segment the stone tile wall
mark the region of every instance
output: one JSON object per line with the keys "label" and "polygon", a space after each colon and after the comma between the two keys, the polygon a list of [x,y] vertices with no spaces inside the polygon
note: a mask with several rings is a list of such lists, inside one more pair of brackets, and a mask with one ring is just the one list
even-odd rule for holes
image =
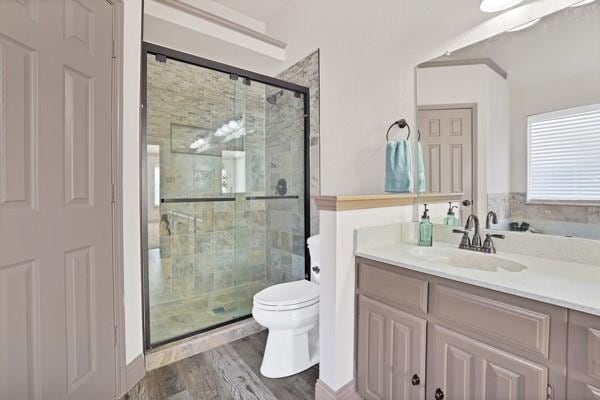
{"label": "stone tile wall", "polygon": [[[293,92],[272,87],[267,87],[267,95],[276,95],[276,104],[266,103],[266,160],[267,164],[266,187],[266,193],[270,195],[277,194],[276,188],[280,179],[284,179],[287,183],[287,195],[297,195],[299,199],[276,199],[267,201],[267,251],[268,275],[270,283],[277,283],[304,278],[304,176],[304,107],[303,98],[296,98]],[[303,246],[297,246],[294,253],[294,243],[299,243]]]}
{"label": "stone tile wall", "polygon": [[[299,194],[299,199],[269,200],[267,208],[267,258],[268,266],[267,273],[270,282],[275,283],[305,278],[305,247],[304,212],[310,212],[311,235],[317,234],[319,230],[318,212],[312,200],[310,210],[304,210],[304,99],[295,97],[293,92],[271,87],[267,87],[267,96],[275,96],[276,104],[266,103],[266,134],[267,194],[275,194],[277,182],[282,178],[286,180],[288,185],[288,194]],[[310,196],[320,193],[319,182],[319,54],[317,50],[277,76],[278,78],[310,88]]]}
{"label": "stone tile wall", "polygon": [[[276,76],[280,79],[304,86],[309,87],[310,91],[310,195],[315,196],[321,194],[320,183],[320,79],[319,50],[317,50]],[[311,219],[311,235],[319,234],[319,214],[313,199],[311,201],[310,213]]]}

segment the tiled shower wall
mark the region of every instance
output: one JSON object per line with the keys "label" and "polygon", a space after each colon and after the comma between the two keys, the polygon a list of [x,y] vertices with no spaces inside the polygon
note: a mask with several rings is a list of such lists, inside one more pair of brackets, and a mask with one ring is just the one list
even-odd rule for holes
{"label": "tiled shower wall", "polygon": [[[266,103],[266,158],[268,169],[267,178],[267,193],[274,194],[278,179],[283,178],[288,182],[288,194],[299,194],[298,200],[286,199],[269,200],[267,210],[267,256],[269,281],[274,283],[304,278],[304,259],[305,249],[303,203],[304,178],[303,163],[303,99],[294,97],[290,92],[278,97],[276,104]],[[280,79],[308,87],[310,91],[310,196],[320,194],[319,178],[319,52],[315,51],[277,76]],[[313,236],[319,232],[319,215],[312,198],[310,204],[310,232]],[[278,93],[278,89],[268,87],[267,95]]]}
{"label": "tiled shower wall", "polygon": [[[265,85],[245,86],[239,81],[230,80],[228,75],[171,60],[166,64],[160,63],[151,56],[148,61],[148,144],[160,145],[161,193],[162,198],[187,197],[232,197],[221,193],[222,157],[171,152],[171,123],[215,129],[244,112],[247,130],[253,132],[245,137],[246,165],[246,190],[253,192],[263,192],[265,183]],[[183,299],[266,279],[266,218],[264,201],[247,202],[241,195],[236,202],[181,203],[161,204],[158,209],[149,204],[149,214],[156,213],[167,220],[160,223],[160,252],[156,251],[150,262],[160,262],[160,268],[148,269],[160,272],[160,276],[150,276],[150,297],[152,305]]]}
{"label": "tiled shower wall", "polygon": [[271,284],[304,278],[304,237],[305,226],[304,213],[304,134],[304,107],[303,98],[296,98],[292,92],[285,92],[280,96],[280,89],[269,87],[266,95],[277,95],[275,104],[266,103],[266,161],[268,166],[266,180],[266,194],[274,196],[279,179],[284,179],[287,183],[287,195],[298,197],[267,200],[267,256],[269,279]]}
{"label": "tiled shower wall", "polygon": [[[310,195],[315,196],[321,194],[320,185],[320,88],[319,49],[309,55],[276,76],[280,79],[304,86],[309,87],[310,91]],[[319,214],[314,201],[311,198],[310,205],[311,227],[311,235],[319,234]]]}

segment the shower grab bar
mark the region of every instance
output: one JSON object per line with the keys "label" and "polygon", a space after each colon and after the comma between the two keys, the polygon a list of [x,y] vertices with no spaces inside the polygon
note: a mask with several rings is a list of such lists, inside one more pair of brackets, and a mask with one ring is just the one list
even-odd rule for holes
{"label": "shower grab bar", "polygon": [[233,201],[237,200],[233,197],[229,198],[217,197],[207,197],[205,198],[177,198],[165,199],[161,199],[161,203],[182,203],[203,202],[222,202]]}
{"label": "shower grab bar", "polygon": [[276,195],[269,195],[267,196],[250,196],[246,197],[246,200],[259,200],[278,199],[299,199],[299,195],[286,195],[282,196]]}

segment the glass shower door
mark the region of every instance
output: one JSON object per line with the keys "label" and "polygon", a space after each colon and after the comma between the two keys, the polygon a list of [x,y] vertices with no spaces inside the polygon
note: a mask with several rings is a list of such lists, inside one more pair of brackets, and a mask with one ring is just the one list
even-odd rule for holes
{"label": "glass shower door", "polygon": [[147,237],[145,261],[147,346],[152,347],[222,325],[251,315],[253,295],[268,286],[305,277],[305,103],[304,94],[259,82],[231,73],[178,60],[146,52],[146,109],[145,162],[146,188],[144,214]]}
{"label": "glass shower door", "polygon": [[296,92],[257,82],[253,82],[239,93],[245,93],[244,110],[246,129],[245,143],[246,163],[246,194],[238,197],[236,203],[236,256],[238,309],[242,315],[251,313],[253,297],[260,290],[271,285],[305,278],[305,221],[304,96]]}
{"label": "glass shower door", "polygon": [[243,168],[238,168],[243,161],[243,135],[241,131],[242,120],[238,82],[225,73],[170,59],[165,59],[149,54],[147,58],[147,162],[148,280],[150,340],[153,345],[227,322],[239,316],[235,295],[235,191],[244,191]]}

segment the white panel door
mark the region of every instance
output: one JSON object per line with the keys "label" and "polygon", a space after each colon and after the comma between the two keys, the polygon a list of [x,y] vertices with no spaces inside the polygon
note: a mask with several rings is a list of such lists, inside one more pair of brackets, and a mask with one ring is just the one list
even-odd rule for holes
{"label": "white panel door", "polygon": [[[421,138],[426,174],[427,192],[442,193],[464,193],[464,199],[473,201],[472,173],[473,169],[472,142],[473,131],[472,120],[472,109],[435,109],[418,111],[418,127],[421,133]],[[469,215],[472,211],[472,207],[461,205],[461,216]]]}
{"label": "white panel door", "polygon": [[49,399],[112,399],[115,391],[115,354],[114,345],[111,165],[112,6],[104,0],[0,0],[0,400]]}

